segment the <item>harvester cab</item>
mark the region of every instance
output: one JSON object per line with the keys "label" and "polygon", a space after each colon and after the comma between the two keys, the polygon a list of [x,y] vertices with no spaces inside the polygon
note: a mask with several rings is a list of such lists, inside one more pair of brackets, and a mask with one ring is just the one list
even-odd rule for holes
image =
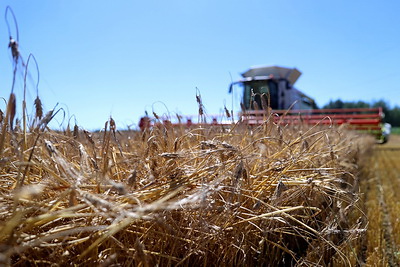
{"label": "harvester cab", "polygon": [[242,108],[246,110],[253,110],[262,109],[264,105],[263,102],[268,104],[269,107],[274,110],[285,110],[290,108],[295,109],[308,110],[317,108],[316,107],[314,100],[295,88],[294,85],[302,73],[295,68],[288,68],[277,66],[266,66],[264,67],[253,67],[242,74],[242,79],[231,84],[229,91],[231,93],[239,87],[243,94],[241,102],[242,104]]}

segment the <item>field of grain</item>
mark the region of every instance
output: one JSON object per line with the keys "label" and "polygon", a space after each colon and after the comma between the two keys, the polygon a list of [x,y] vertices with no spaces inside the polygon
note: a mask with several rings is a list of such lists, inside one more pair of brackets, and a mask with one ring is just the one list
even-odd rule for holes
{"label": "field of grain", "polygon": [[[394,136],[388,144],[377,146],[373,137],[348,131],[343,127],[297,124],[288,126],[263,102],[264,120],[258,127],[239,122],[228,125],[210,125],[174,126],[165,123],[155,114],[150,128],[134,131],[119,129],[114,120],[109,118],[100,132],[89,132],[76,125],[68,125],[52,130],[48,125],[61,110],[43,110],[37,87],[35,103],[29,103],[36,111],[29,115],[25,97],[29,63],[37,62],[32,54],[23,63],[18,46],[18,37],[14,40],[11,36],[9,45],[13,61],[13,84],[4,110],[0,110],[0,266],[7,266],[297,266],[358,266],[366,264],[372,266],[399,265],[399,198],[395,193],[400,189],[399,176],[399,138]],[[19,72],[24,72],[22,99],[17,98],[15,83]],[[199,91],[196,97],[200,121],[205,122],[204,108]],[[6,15],[12,16],[16,26],[16,19],[11,9],[7,6]],[[223,121],[230,121],[228,111]],[[17,106],[22,107],[22,112],[17,112]]]}
{"label": "field of grain", "polygon": [[12,132],[4,119],[1,154],[0,204],[0,234],[1,250],[0,259],[3,264],[20,265],[48,265],[53,264],[106,265],[175,266],[210,265],[214,266],[261,265],[353,265],[359,263],[367,222],[359,204],[358,175],[364,157],[373,142],[372,138],[359,136],[336,128],[280,125],[267,118],[264,124],[251,128],[243,124],[228,126],[212,126],[204,128],[171,128],[162,124],[143,132],[120,132],[111,118],[100,133],[90,133],[75,127],[59,132],[45,128],[46,117],[35,121],[26,131],[18,124]]}

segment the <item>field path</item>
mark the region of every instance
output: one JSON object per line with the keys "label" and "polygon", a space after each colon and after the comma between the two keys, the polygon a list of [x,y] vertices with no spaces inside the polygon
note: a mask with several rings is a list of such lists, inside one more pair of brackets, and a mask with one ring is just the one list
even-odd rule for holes
{"label": "field path", "polygon": [[369,179],[365,181],[362,190],[364,194],[364,203],[369,222],[367,233],[365,259],[368,266],[400,266],[400,136],[394,134],[386,145],[376,145],[373,149],[373,154],[368,165]]}

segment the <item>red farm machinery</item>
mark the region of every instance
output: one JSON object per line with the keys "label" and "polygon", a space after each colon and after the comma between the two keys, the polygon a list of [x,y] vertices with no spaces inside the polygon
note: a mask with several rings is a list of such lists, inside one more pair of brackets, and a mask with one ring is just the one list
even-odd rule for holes
{"label": "red farm machinery", "polygon": [[[354,130],[375,135],[378,141],[383,143],[387,141],[390,133],[390,125],[385,124],[383,120],[384,116],[382,108],[362,108],[340,109],[318,109],[313,99],[294,87],[295,83],[302,73],[295,68],[288,68],[277,66],[268,66],[264,67],[253,67],[242,74],[242,79],[231,84],[229,88],[229,93],[238,92],[242,95],[240,100],[241,110],[235,118],[228,119],[226,115],[208,116],[212,118],[209,122],[202,116],[178,116],[175,118],[158,118],[158,123],[163,123],[172,126],[197,127],[209,125],[229,125],[233,123],[243,123],[252,126],[256,126],[264,123],[266,119],[273,119],[275,123],[287,125],[287,124],[332,125],[342,125],[348,129]],[[140,122],[139,125],[142,130],[153,125],[153,120],[147,117],[143,117]]]}

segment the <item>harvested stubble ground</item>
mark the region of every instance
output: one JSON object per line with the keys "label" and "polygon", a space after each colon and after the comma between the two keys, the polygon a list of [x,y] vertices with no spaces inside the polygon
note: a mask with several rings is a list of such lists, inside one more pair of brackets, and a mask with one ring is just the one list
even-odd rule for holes
{"label": "harvested stubble ground", "polygon": [[368,217],[369,224],[365,242],[365,261],[367,266],[400,266],[400,222],[399,218],[400,208],[400,197],[398,193],[400,189],[400,167],[399,163],[400,157],[400,135],[392,135],[387,144],[374,146],[372,155],[369,159],[369,168],[365,170],[365,179],[361,183],[361,188],[364,193],[362,196],[364,204],[364,209]]}
{"label": "harvested stubble ground", "polygon": [[208,128],[172,129],[161,126],[145,132],[117,132],[112,119],[102,132],[93,134],[68,130],[63,133],[47,130],[39,135],[34,131],[25,135],[17,131],[7,133],[1,160],[0,195],[0,264],[23,265],[84,265],[193,266],[330,265],[353,265],[358,263],[361,247],[359,240],[365,231],[366,223],[361,211],[357,208],[358,196],[357,175],[360,162],[370,141],[339,129],[309,128],[305,126],[278,126],[269,122],[254,129],[241,124],[233,127],[212,126]]}

